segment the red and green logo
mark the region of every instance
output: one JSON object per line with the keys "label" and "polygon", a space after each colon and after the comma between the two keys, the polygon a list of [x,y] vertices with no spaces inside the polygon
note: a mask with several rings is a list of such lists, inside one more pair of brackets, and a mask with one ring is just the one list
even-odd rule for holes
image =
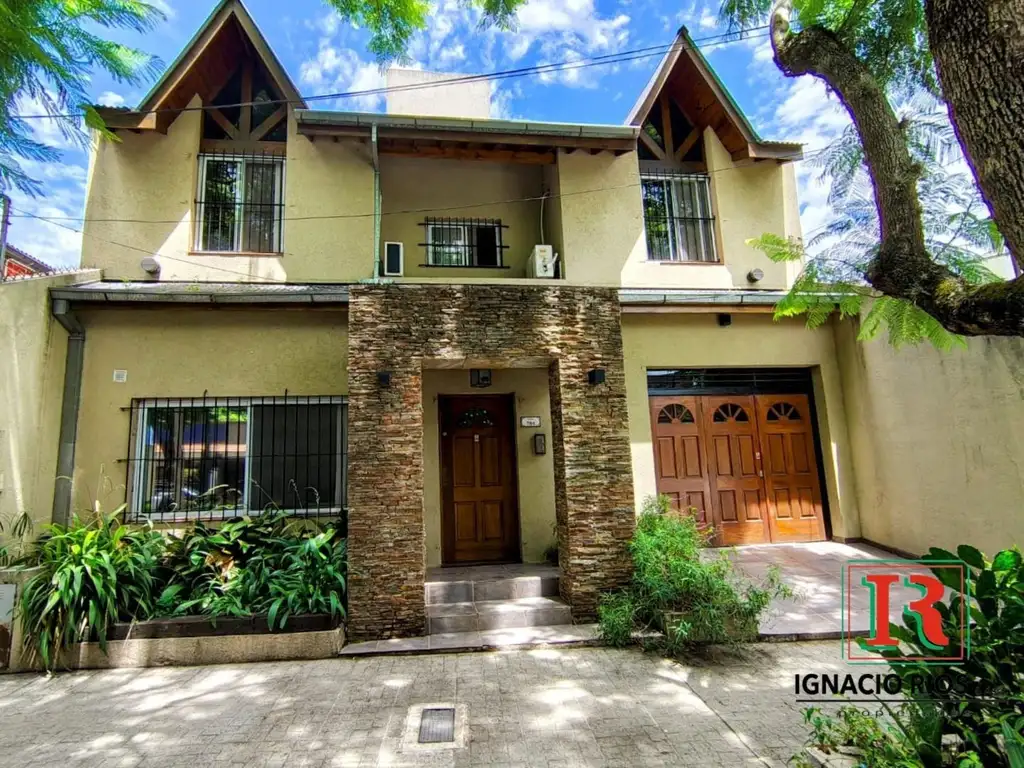
{"label": "red and green logo", "polygon": [[[966,564],[958,560],[852,560],[847,563],[843,573],[843,639],[844,657],[850,662],[868,664],[938,664],[953,665],[963,663],[969,655],[969,631],[968,600],[956,600],[955,605],[960,615],[948,621],[947,584],[959,584],[959,594],[967,594],[969,573]],[[909,632],[915,634],[914,653],[885,658],[879,655],[886,651],[896,651],[900,646],[900,636]]]}

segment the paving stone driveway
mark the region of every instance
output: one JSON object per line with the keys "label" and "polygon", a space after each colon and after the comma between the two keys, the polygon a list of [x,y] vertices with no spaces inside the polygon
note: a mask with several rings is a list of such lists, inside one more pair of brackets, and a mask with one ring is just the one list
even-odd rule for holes
{"label": "paving stone driveway", "polygon": [[[162,668],[69,673],[49,679],[39,676],[0,676],[0,766],[35,766],[477,766],[705,766],[784,765],[806,735],[792,690],[794,673],[845,671],[837,640],[825,642],[753,645],[680,664],[636,651],[595,648],[556,648],[456,655],[398,656],[189,668]],[[449,702],[465,708],[468,724],[464,749],[426,749],[403,741],[410,706]]]}

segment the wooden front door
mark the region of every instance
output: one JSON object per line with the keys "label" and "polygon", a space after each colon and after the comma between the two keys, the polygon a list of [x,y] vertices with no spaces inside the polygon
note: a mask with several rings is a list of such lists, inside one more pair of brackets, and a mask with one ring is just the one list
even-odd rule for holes
{"label": "wooden front door", "polygon": [[753,396],[707,396],[702,398],[703,423],[708,445],[707,449],[711,490],[715,505],[718,544],[729,545],[761,543],[770,540],[766,521],[764,492],[760,467],[754,401]]}
{"label": "wooden front door", "polygon": [[716,545],[819,541],[826,538],[809,398],[805,395],[730,395],[726,396],[659,396],[649,398],[658,493],[669,496],[673,508],[694,508],[700,522],[714,524]]}
{"label": "wooden front door", "polygon": [[703,443],[701,439],[699,402],[697,397],[683,397],[667,396],[650,398],[651,418],[653,429],[655,467],[659,494],[667,495],[674,510],[695,509],[699,521],[704,524],[713,523],[712,503]]}
{"label": "wooden front door", "polygon": [[490,396],[444,396],[439,398],[441,429],[442,517],[442,554],[444,564],[452,564],[519,561],[519,526],[515,469],[516,465],[511,394]]}
{"label": "wooden front door", "polygon": [[803,542],[823,540],[825,536],[823,514],[808,397],[804,395],[757,396],[758,428],[763,458],[763,468],[768,506],[768,519],[772,542]]}

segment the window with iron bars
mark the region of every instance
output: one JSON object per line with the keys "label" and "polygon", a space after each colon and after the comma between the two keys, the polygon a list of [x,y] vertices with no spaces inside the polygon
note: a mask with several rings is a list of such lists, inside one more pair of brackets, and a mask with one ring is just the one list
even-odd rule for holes
{"label": "window with iron bars", "polygon": [[218,253],[282,253],[282,230],[284,203],[284,157],[272,154],[203,153],[199,157],[199,177],[196,204],[195,251]]}
{"label": "window with iron bars", "polygon": [[426,242],[419,245],[425,248],[426,263],[422,266],[504,268],[504,251],[508,246],[503,243],[503,231],[508,228],[497,219],[474,219],[428,218],[420,224],[425,228]]}
{"label": "window with iron bars", "polygon": [[343,397],[324,396],[320,397],[287,397],[136,399],[131,402],[131,443],[128,478],[131,514],[135,518],[182,521],[223,519],[276,508],[306,517],[339,516],[345,510],[347,481],[346,406]]}
{"label": "window with iron bars", "polygon": [[718,262],[714,238],[714,218],[711,206],[708,176],[703,174],[645,175],[641,178],[644,216],[649,259],[659,261],[698,262],[711,263]]}

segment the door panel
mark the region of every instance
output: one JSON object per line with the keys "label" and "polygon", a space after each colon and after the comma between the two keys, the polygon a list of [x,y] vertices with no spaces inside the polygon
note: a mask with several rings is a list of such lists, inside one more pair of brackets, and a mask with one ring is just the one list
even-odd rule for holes
{"label": "door panel", "polygon": [[710,486],[708,482],[704,452],[705,442],[702,438],[697,397],[668,397],[651,397],[650,404],[654,449],[657,492],[668,496],[673,509],[694,508],[699,522],[709,524],[713,522]]}
{"label": "door panel", "polygon": [[756,397],[758,428],[764,455],[765,490],[767,502],[768,521],[772,542],[802,542],[823,540],[825,536],[818,470],[816,462],[809,401],[806,395],[760,395]]}
{"label": "door panel", "polygon": [[757,438],[755,405],[753,396],[703,396],[700,401],[704,431],[713,448],[709,457],[708,476],[717,506],[716,515],[718,520],[716,542],[725,545],[761,543],[769,540],[763,480],[760,475],[760,451]]}
{"label": "door panel", "polygon": [[515,453],[511,395],[492,396],[440,397],[439,404],[441,428],[442,490],[442,559],[445,564],[481,562],[511,562],[519,559],[519,528]]}

